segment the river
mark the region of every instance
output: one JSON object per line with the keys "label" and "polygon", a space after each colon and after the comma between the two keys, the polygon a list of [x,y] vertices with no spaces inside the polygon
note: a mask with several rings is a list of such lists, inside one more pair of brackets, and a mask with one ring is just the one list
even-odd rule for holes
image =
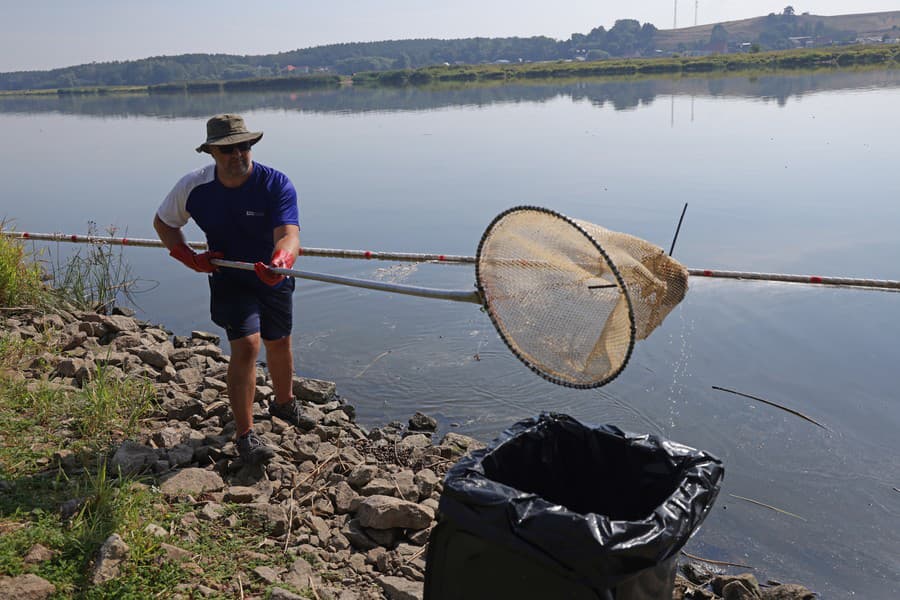
{"label": "river", "polygon": [[[565,82],[449,89],[344,89],[320,92],[177,96],[0,97],[1,216],[21,231],[84,233],[91,222],[130,237],[154,237],[151,221],[157,205],[181,175],[209,161],[192,150],[205,138],[204,120],[217,112],[240,112],[251,129],[266,132],[253,157],[289,174],[301,194],[301,239],[304,246],[473,255],[484,230],[497,214],[516,205],[536,205],[640,237],[668,249],[684,204],[689,205],[673,256],[690,268],[900,279],[900,161],[895,110],[900,104],[900,71],[846,70],[771,75]],[[685,549],[692,554],[754,566],[760,578],[803,583],[826,598],[890,598],[900,596],[900,405],[897,401],[900,294],[887,292],[692,278],[686,298],[648,339],[637,343],[628,368],[610,384],[587,392],[555,386],[534,375],[506,348],[487,316],[474,305],[301,281],[295,297],[297,373],[335,381],[366,427],[406,419],[418,409],[439,419],[441,433],[454,430],[488,441],[509,425],[544,411],[564,412],[589,423],[611,423],[631,432],[656,434],[718,455],[725,463],[726,477],[711,515]],[[138,315],[183,335],[194,329],[211,330],[206,282],[155,249],[128,248],[123,253],[136,278]],[[302,257],[295,268],[447,289],[473,290],[474,270],[468,266],[416,265]],[[738,390],[798,410],[826,426],[822,429],[786,411],[712,388]],[[43,244],[51,261],[77,250],[75,245]],[[198,229],[188,227],[189,239],[203,239]]]}

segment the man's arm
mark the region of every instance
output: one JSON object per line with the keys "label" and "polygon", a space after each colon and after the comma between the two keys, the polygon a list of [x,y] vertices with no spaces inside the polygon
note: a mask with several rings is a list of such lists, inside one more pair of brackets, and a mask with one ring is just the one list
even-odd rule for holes
{"label": "man's arm", "polygon": [[285,279],[285,276],[272,272],[269,267],[291,269],[299,253],[300,248],[299,233],[299,226],[291,224],[277,226],[273,231],[273,236],[275,247],[269,265],[259,262],[254,265],[257,276],[265,283],[271,286],[276,285]]}
{"label": "man's arm", "polygon": [[276,227],[273,231],[273,235],[275,246],[273,256],[280,250],[284,250],[295,259],[298,255],[300,249],[299,226],[290,224]]}
{"label": "man's arm", "polygon": [[186,239],[181,228],[172,227],[163,222],[158,215],[154,215],[153,226],[159,238],[165,246],[170,251],[177,246],[182,245],[186,245]]}
{"label": "man's arm", "polygon": [[223,257],[222,252],[212,252],[208,251],[200,254],[195,253],[187,244],[182,229],[170,226],[161,220],[159,216],[155,215],[153,225],[160,239],[169,251],[171,256],[196,272],[210,273],[216,271],[217,267],[211,263],[210,259]]}

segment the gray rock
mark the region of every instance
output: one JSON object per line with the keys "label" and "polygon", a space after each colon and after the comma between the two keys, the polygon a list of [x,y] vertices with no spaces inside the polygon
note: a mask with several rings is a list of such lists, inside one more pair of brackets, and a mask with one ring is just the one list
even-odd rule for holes
{"label": "gray rock", "polygon": [[113,340],[112,345],[119,350],[123,351],[143,345],[143,342],[139,335],[131,333],[124,333],[119,335]]}
{"label": "gray rock", "polygon": [[377,582],[389,599],[390,600],[422,600],[424,592],[424,584],[420,582],[414,582],[403,578],[385,575],[378,578]]}
{"label": "gray rock", "polygon": [[395,492],[387,495],[394,495],[400,498],[418,503],[419,497],[419,490],[417,485],[414,480],[416,475],[410,470],[404,470],[391,476],[391,479],[395,485]]}
{"label": "gray rock", "polygon": [[[761,591],[757,580],[754,575],[748,573],[734,576],[728,575],[717,576],[712,579],[710,584],[714,592],[719,595],[727,598],[727,600],[748,600],[761,598]],[[728,598],[725,593],[727,588],[731,588],[730,589]]]}
{"label": "gray rock", "polygon": [[441,480],[432,470],[426,468],[417,472],[414,479],[419,495],[420,500],[430,497],[437,487]]}
{"label": "gray rock", "polygon": [[50,597],[56,590],[54,585],[40,577],[31,573],[13,577],[0,577],[0,597],[4,600],[43,600]]}
{"label": "gray rock", "polygon": [[53,558],[54,552],[48,548],[40,544],[34,544],[29,550],[23,558],[23,562],[29,565],[43,563]]}
{"label": "gray rock", "polygon": [[158,525],[151,523],[144,528],[144,532],[155,537],[159,538],[163,538],[168,537],[169,534],[167,530]]}
{"label": "gray rock", "polygon": [[447,451],[441,454],[446,458],[458,458],[474,450],[484,448],[484,444],[468,436],[452,432],[448,432],[442,439],[440,443],[441,448]]}
{"label": "gray rock", "polygon": [[199,369],[194,367],[190,367],[178,370],[175,380],[176,382],[188,385],[197,385],[203,381],[203,375]]}
{"label": "gray rock", "polygon": [[118,534],[114,533],[108,537],[100,549],[89,580],[95,585],[100,584],[115,578],[119,575],[119,569],[122,562],[127,556],[129,548]]}
{"label": "gray rock", "polygon": [[346,446],[348,447],[341,448],[340,457],[341,462],[348,465],[355,466],[365,463],[364,457],[352,446]]}
{"label": "gray rock", "polygon": [[330,494],[334,509],[337,514],[346,514],[351,512],[354,508],[354,502],[358,500],[359,496],[346,481],[340,481],[335,485]]}
{"label": "gray rock", "polygon": [[409,420],[409,430],[414,431],[425,431],[432,432],[437,429],[437,420],[420,412],[416,412]]}
{"label": "gray rock", "polygon": [[180,427],[168,426],[156,431],[152,434],[151,438],[157,447],[169,449],[174,447],[184,442],[188,438],[189,432]]}
{"label": "gray rock", "polygon": [[232,486],[225,489],[224,501],[239,504],[246,504],[254,502],[259,494],[259,491],[252,487],[246,486]]}
{"label": "gray rock", "polygon": [[169,463],[171,467],[182,467],[191,463],[194,455],[194,450],[191,446],[182,443],[168,450],[167,454]]}
{"label": "gray rock", "polygon": [[387,548],[393,548],[402,534],[402,530],[398,529],[379,529],[365,528],[366,534],[376,543],[380,546]]}
{"label": "gray rock", "polygon": [[430,438],[423,434],[418,433],[416,434],[409,435],[400,440],[397,444],[397,450],[402,452],[404,451],[408,451],[419,448],[425,448],[431,446],[432,443]]}
{"label": "gray rock", "polygon": [[[135,317],[136,311],[128,307],[121,306],[117,306],[113,307],[112,312],[113,315],[120,315],[131,318]],[[136,321],[135,323],[136,327],[137,325]]]}
{"label": "gray rock", "polygon": [[141,473],[151,468],[153,464],[157,461],[159,456],[155,450],[131,440],[125,440],[115,453],[110,463],[109,469],[113,473],[117,473],[121,472],[124,475],[132,475]]}
{"label": "gray rock", "polygon": [[63,377],[74,377],[77,371],[85,366],[85,361],[80,358],[66,358],[59,362],[56,367],[56,374]]}
{"label": "gray rock", "polygon": [[287,573],[283,575],[282,580],[298,589],[306,589],[311,587],[316,584],[317,579],[312,565],[303,558],[297,558],[291,566]]}
{"label": "gray rock", "polygon": [[199,340],[213,344],[218,345],[220,342],[220,336],[205,331],[195,330],[191,332],[191,340]]}
{"label": "gray rock", "polygon": [[198,468],[186,468],[165,478],[160,486],[161,493],[172,496],[183,494],[189,494],[194,495],[210,491],[217,491],[223,489],[225,485],[220,475],[214,471]]}
{"label": "gray rock", "polygon": [[164,560],[175,563],[182,563],[192,560],[193,556],[190,552],[179,547],[166,543],[160,543],[160,547],[163,551],[164,555]]}
{"label": "gray rock", "polygon": [[353,547],[359,550],[364,551],[374,550],[378,548],[379,544],[371,538],[365,530],[360,524],[358,519],[352,519],[346,524],[342,530],[342,534],[348,539]]}
{"label": "gray rock", "polygon": [[41,332],[45,332],[53,330],[60,330],[64,329],[66,325],[63,319],[58,315],[50,313],[52,314],[39,315],[33,319],[33,324],[36,330]]}
{"label": "gray rock", "polygon": [[[265,527],[270,531],[271,535],[277,537],[286,533],[288,529],[289,515],[289,510],[283,506],[270,504],[267,502],[263,503],[247,504],[264,523]],[[292,522],[298,520],[297,511],[295,510]]]}
{"label": "gray rock", "polygon": [[101,321],[108,331],[116,333],[123,332],[132,332],[139,331],[139,327],[134,319],[121,315],[110,315],[108,316],[102,316]]}
{"label": "gray rock", "polygon": [[378,474],[378,468],[374,465],[365,464],[358,466],[351,471],[346,480],[350,486],[356,489],[360,489],[371,481]]}
{"label": "gray rock", "polygon": [[293,379],[293,395],[303,401],[308,401],[317,404],[324,404],[330,401],[334,398],[336,390],[336,384],[332,382],[296,376]]}
{"label": "gray rock", "polygon": [[303,596],[298,595],[288,591],[282,588],[275,587],[270,590],[268,597],[269,600],[305,600]]}
{"label": "gray rock", "polygon": [[375,529],[384,529],[399,528],[419,530],[429,527],[435,516],[434,511],[427,507],[401,499],[383,495],[375,495],[367,498],[361,503],[357,514],[360,524],[364,527]]}
{"label": "gray rock", "polygon": [[279,575],[273,568],[266,566],[259,566],[253,569],[253,573],[262,581],[270,585],[279,581]]}
{"label": "gray rock", "polygon": [[203,404],[198,400],[180,392],[174,391],[169,391],[170,397],[165,398],[161,404],[161,408],[165,413],[167,419],[180,420],[186,420],[192,415],[201,413]]}
{"label": "gray rock", "polygon": [[70,351],[80,347],[86,342],[87,338],[87,333],[79,331],[70,335],[66,341],[62,345],[62,351]]}
{"label": "gray rock", "polygon": [[151,366],[160,369],[170,364],[169,362],[168,355],[158,349],[143,347],[135,348],[129,350],[140,359],[143,363]]}
{"label": "gray rock", "polygon": [[199,519],[209,521],[216,521],[221,518],[225,510],[223,506],[213,502],[207,502],[197,514]]}
{"label": "gray rock", "polygon": [[781,584],[768,588],[762,589],[762,600],[815,600],[816,594],[803,586],[795,584]]}
{"label": "gray rock", "polygon": [[394,481],[379,477],[371,480],[360,489],[360,494],[364,496],[384,495],[389,496],[394,496],[397,492],[397,488]]}

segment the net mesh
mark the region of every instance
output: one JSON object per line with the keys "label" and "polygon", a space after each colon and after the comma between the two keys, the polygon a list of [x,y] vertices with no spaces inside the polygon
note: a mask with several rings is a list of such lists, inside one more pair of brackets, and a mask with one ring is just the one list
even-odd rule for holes
{"label": "net mesh", "polygon": [[687,270],[659,248],[636,237],[611,231],[588,222],[575,220],[543,208],[519,207],[504,212],[488,227],[479,245],[476,263],[477,283],[492,321],[507,345],[529,367],[548,380],[567,386],[583,388],[599,387],[615,378],[627,364],[635,341],[648,336],[683,297],[687,288]]}

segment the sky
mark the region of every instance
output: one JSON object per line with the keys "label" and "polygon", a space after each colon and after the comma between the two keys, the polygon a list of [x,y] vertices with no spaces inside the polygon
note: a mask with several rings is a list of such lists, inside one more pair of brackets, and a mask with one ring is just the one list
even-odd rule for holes
{"label": "sky", "polygon": [[[675,0],[251,0],[4,0],[0,30],[0,72],[50,69],[87,63],[192,53],[267,54],[334,43],[420,38],[504,37],[545,35],[557,39],[568,39],[572,33],[586,33],[597,26],[611,27],[617,19],[630,18],[667,30],[675,24]],[[697,0],[697,24],[703,24],[780,13],[789,4],[799,13],[829,15],[900,10],[896,0]],[[683,27],[695,24],[695,0],[678,0],[677,25]]]}

